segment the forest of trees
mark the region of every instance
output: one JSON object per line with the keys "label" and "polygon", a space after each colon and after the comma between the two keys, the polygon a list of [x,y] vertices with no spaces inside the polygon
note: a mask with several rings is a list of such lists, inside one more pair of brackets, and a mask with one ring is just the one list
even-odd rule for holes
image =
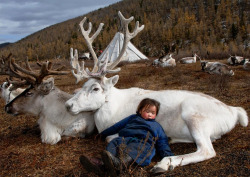
{"label": "forest of trees", "polygon": [[226,58],[230,55],[240,55],[246,57],[250,57],[249,44],[250,35],[249,14],[250,4],[249,0],[124,0],[115,4],[97,10],[87,14],[46,28],[31,35],[13,44],[7,46],[0,49],[1,55],[7,55],[11,51],[16,59],[23,59],[27,57],[31,60],[40,59],[69,58],[69,52],[71,47],[78,49],[80,53],[88,51],[85,42],[79,29],[79,23],[85,15],[93,25],[92,31],[96,31],[100,23],[104,23],[104,28],[94,43],[95,50],[104,50],[118,30],[120,22],[117,13],[119,10],[127,18],[131,16],[136,18],[130,26],[132,29],[135,24],[135,20],[145,25],[145,29],[136,36],[131,42],[148,57],[154,57],[166,54],[173,51],[177,56],[186,55],[190,55],[196,52],[203,58],[222,58]]}

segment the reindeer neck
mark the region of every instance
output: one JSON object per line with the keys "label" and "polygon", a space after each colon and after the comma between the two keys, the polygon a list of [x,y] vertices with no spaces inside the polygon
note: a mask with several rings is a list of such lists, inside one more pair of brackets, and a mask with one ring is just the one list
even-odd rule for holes
{"label": "reindeer neck", "polygon": [[143,94],[148,91],[139,88],[119,89],[113,87],[107,96],[107,101],[102,107],[97,110],[94,116],[98,132],[101,132],[107,128],[111,126],[117,122],[130,115],[136,113],[136,109],[138,105],[139,100],[137,101],[130,101],[133,100],[137,96],[141,94]]}

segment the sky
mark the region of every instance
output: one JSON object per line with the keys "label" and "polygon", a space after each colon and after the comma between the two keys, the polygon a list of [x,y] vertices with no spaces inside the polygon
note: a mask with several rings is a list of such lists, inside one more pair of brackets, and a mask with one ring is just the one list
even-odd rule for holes
{"label": "sky", "polygon": [[0,0],[0,44],[7,42],[15,42],[33,33],[52,25],[86,14],[89,12],[102,8],[122,0]]}

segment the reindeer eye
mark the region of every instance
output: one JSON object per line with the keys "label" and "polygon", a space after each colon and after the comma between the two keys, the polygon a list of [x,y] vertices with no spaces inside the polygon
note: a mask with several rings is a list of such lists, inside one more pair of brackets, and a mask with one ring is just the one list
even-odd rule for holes
{"label": "reindeer eye", "polygon": [[99,90],[99,88],[95,88],[92,90],[97,91]]}
{"label": "reindeer eye", "polygon": [[24,95],[28,97],[33,95],[33,93],[32,92],[28,92]]}

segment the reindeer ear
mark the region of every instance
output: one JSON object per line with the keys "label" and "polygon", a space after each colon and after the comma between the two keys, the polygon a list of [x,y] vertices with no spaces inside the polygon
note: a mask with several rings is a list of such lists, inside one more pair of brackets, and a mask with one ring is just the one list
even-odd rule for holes
{"label": "reindeer ear", "polygon": [[118,81],[119,79],[119,75],[116,75],[110,78],[107,78],[105,77],[101,79],[101,83],[100,83],[103,89],[106,90],[106,89],[111,87],[115,85]]}
{"label": "reindeer ear", "polygon": [[51,85],[54,86],[54,79],[55,78],[52,77],[48,78],[48,79],[43,82]]}
{"label": "reindeer ear", "polygon": [[49,94],[49,93],[54,87],[54,78],[52,77],[50,78],[49,78],[41,83],[38,87],[38,90],[43,94]]}
{"label": "reindeer ear", "polygon": [[110,78],[110,79],[113,86],[116,85],[119,79],[119,75],[116,75]]}
{"label": "reindeer ear", "polygon": [[[104,88],[104,91],[106,87],[107,89],[107,85],[109,87],[113,86],[117,83],[119,79],[119,75],[116,75],[106,80],[104,85],[106,86],[102,88]],[[106,94],[105,101],[106,102],[110,101],[109,100],[109,99]],[[102,83],[104,83],[103,80]]]}

